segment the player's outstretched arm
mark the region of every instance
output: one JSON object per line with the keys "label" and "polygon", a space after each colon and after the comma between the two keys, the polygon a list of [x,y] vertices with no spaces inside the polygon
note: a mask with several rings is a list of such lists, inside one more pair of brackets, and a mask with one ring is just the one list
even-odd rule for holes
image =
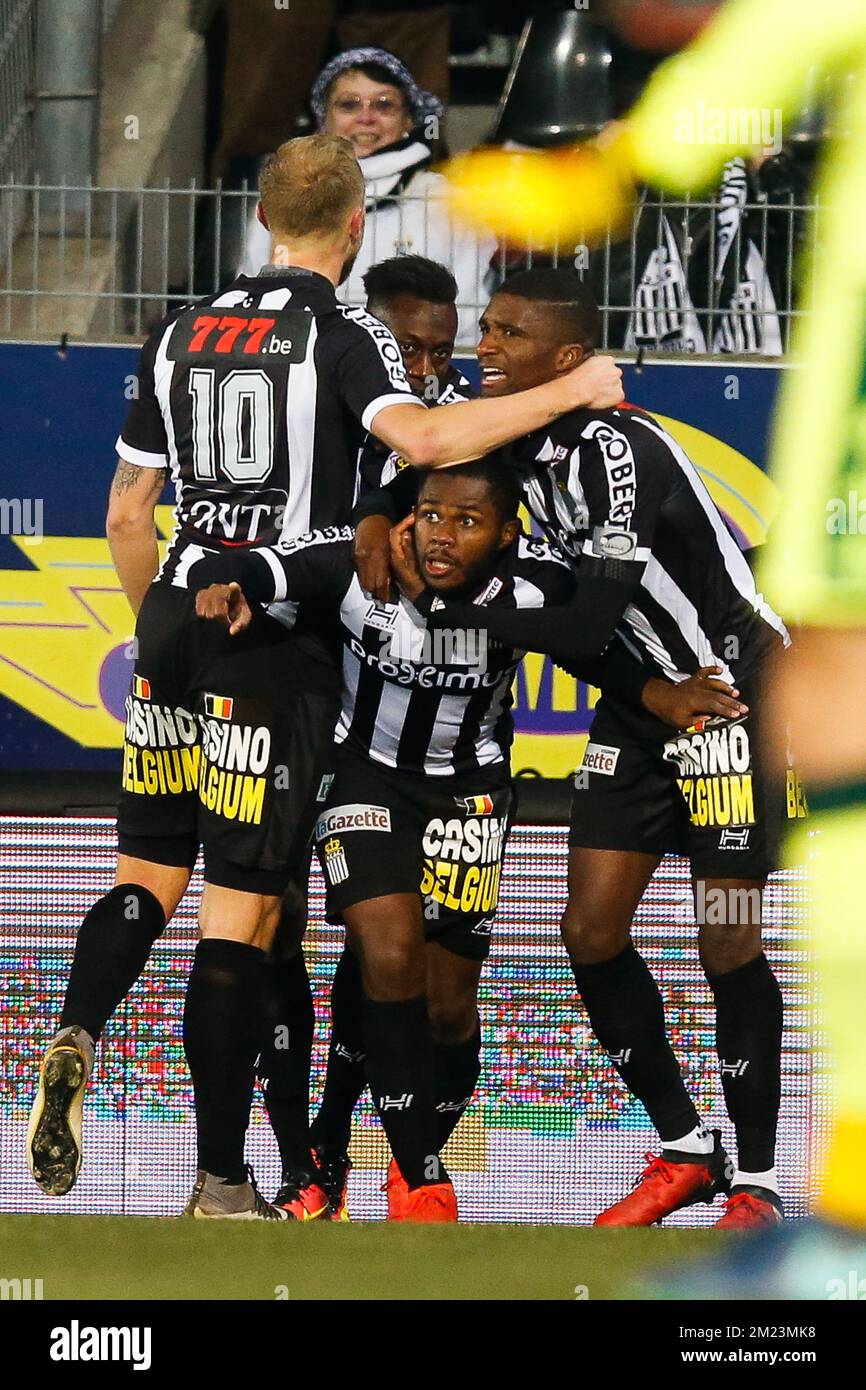
{"label": "player's outstretched arm", "polygon": [[[642,706],[672,728],[687,728],[701,717],[718,716],[734,719],[747,713],[749,708],[737,699],[738,691],[720,679],[721,666],[703,668],[679,684],[657,677],[615,637],[598,658],[559,661],[571,674],[636,707]],[[465,620],[465,626],[485,629],[488,636],[518,648],[563,653],[566,649],[562,633],[557,631],[566,616],[573,622],[576,607],[574,599],[567,611],[561,604],[545,608],[488,608],[470,604],[459,604],[439,598],[440,622]],[[390,531],[391,570],[401,593],[422,612],[434,611],[424,597],[428,592],[420,572],[411,537],[412,518],[411,514]],[[573,630],[574,650],[600,644],[606,635],[607,621],[596,632],[588,632],[585,620]],[[610,585],[610,613],[614,612],[615,589]]]}
{"label": "player's outstretched arm", "polygon": [[115,568],[133,613],[137,616],[145,595],[159,568],[159,559],[154,512],[166,480],[167,469],[138,466],[119,458],[110,492],[106,523],[106,533]]}
{"label": "player's outstretched arm", "polygon": [[241,589],[245,600],[266,603],[315,598],[336,598],[344,594],[352,578],[351,548],[353,533],[351,527],[332,527],[316,531],[277,545],[244,551],[227,549],[209,554],[191,566],[186,576],[189,590],[198,591],[197,612],[200,617],[215,618],[222,616],[220,604],[228,594],[212,595],[213,603],[198,600],[210,588],[226,589],[233,585]]}
{"label": "player's outstretched arm", "polygon": [[391,448],[399,451],[409,464],[419,467],[440,467],[480,457],[579,408],[603,409],[618,406],[624,398],[621,370],[610,356],[591,356],[574,370],[550,382],[507,397],[453,403],[423,412],[414,404],[384,406],[371,421],[371,431]]}
{"label": "player's outstretched arm", "polygon": [[607,646],[640,581],[638,572],[625,579],[610,579],[597,576],[580,577],[574,598],[568,603],[535,608],[515,609],[485,607],[446,598],[427,588],[410,600],[426,620],[429,628],[464,628],[484,632],[488,639],[525,650],[549,655],[557,664],[569,669],[598,657]]}

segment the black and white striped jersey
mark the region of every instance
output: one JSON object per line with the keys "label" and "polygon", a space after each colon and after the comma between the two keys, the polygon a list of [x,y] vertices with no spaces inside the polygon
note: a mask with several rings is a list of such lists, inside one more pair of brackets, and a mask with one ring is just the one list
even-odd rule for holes
{"label": "black and white striped jersey", "polygon": [[269,548],[200,559],[189,571],[192,588],[237,578],[249,598],[261,601],[302,600],[311,595],[339,598],[343,648],[342,703],[334,740],[389,767],[412,773],[444,777],[507,761],[513,735],[511,687],[523,650],[486,639],[483,615],[488,611],[536,609],[566,603],[575,589],[570,565],[543,541],[522,536],[498,556],[487,580],[461,599],[478,617],[478,626],[428,632],[427,620],[404,598],[397,605],[380,605],[362,590],[351,561],[351,528],[334,528]]}
{"label": "black and white striped jersey", "polygon": [[142,350],[138,397],[132,404],[117,445],[118,456],[134,465],[170,468],[177,495],[177,531],[159,578],[185,588],[187,567],[205,548],[267,545],[349,521],[354,498],[358,451],[374,418],[383,407],[415,401],[405,377],[401,355],[390,331],[364,310],[339,305],[332,282],[317,273],[294,267],[269,267],[257,277],[240,276],[227,290],[172,313],[155,329]]}
{"label": "black and white striped jersey", "polygon": [[756,666],[771,648],[790,641],[783,622],[757,590],[748,563],[685,451],[650,415],[633,407],[600,411],[576,411],[508,447],[504,452],[520,473],[528,508],[548,539],[573,560],[579,585],[582,571],[635,583],[618,629],[657,673],[679,681],[705,665],[720,665],[725,681],[736,681]]}
{"label": "black and white striped jersey", "polygon": [[[400,470],[407,466],[398,451],[390,451],[373,436],[369,436],[360,451],[356,495],[356,500],[385,485],[393,479]],[[426,405],[444,405],[476,399],[479,394],[459,369],[452,362],[445,382],[435,399],[425,400]]]}
{"label": "black and white striped jersey", "polygon": [[[506,761],[513,736],[511,687],[522,651],[487,642],[482,630],[467,628],[429,632],[424,618],[405,600],[394,606],[381,606],[368,598],[355,575],[340,607],[343,632],[343,697],[334,740],[392,768],[434,776],[449,776]],[[465,601],[481,607],[537,608],[565,602],[574,588],[568,565],[542,542],[521,537],[501,555],[491,578]]]}

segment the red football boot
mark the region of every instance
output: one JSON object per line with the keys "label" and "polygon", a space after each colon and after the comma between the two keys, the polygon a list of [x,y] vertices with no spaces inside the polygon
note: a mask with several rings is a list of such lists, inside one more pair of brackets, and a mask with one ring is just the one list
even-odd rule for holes
{"label": "red football boot", "polygon": [[386,1194],[387,1200],[387,1220],[403,1220],[405,1206],[409,1191],[408,1187],[395,1159],[392,1157],[389,1164],[386,1181],[382,1189]]}
{"label": "red football boot", "polygon": [[400,1217],[391,1218],[410,1223],[456,1223],[458,1219],[456,1196],[450,1180],[407,1190],[405,1201]]}
{"label": "red football boot", "polygon": [[715,1146],[713,1152],[707,1155],[686,1155],[673,1150],[663,1151],[661,1156],[646,1153],[647,1165],[633,1190],[628,1196],[599,1214],[595,1219],[595,1226],[620,1227],[651,1226],[676,1211],[698,1202],[711,1202],[719,1191],[728,1191],[729,1180],[724,1173],[729,1159],[719,1140],[719,1131],[713,1131]]}
{"label": "red football boot", "polygon": [[275,1197],[273,1205],[283,1208],[292,1214],[297,1220],[308,1221],[326,1217],[329,1210],[328,1198],[316,1178],[308,1172],[296,1172],[284,1169],[280,1188]]}
{"label": "red football boot", "polygon": [[724,1213],[714,1225],[714,1229],[743,1230],[752,1230],[772,1228],[783,1222],[784,1216],[780,1201],[776,1195],[762,1188],[736,1187],[727,1200]]}

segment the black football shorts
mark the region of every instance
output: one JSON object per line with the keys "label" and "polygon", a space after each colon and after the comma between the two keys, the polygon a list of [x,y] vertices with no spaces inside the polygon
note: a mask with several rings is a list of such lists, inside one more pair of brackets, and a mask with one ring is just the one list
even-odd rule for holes
{"label": "black football shorts", "polygon": [[583,761],[575,776],[569,839],[570,846],[662,854],[672,852],[690,857],[694,878],[737,878],[762,879],[779,866],[779,844],[788,819],[806,815],[805,799],[792,767],[783,781],[768,775],[755,715],[757,681],[746,681],[737,685],[750,713],[740,720],[708,719],[702,726],[679,732],[667,728],[654,718],[603,697],[596,708]]}
{"label": "black football shorts", "polygon": [[483,961],[489,953],[493,920],[497,907],[503,858],[515,804],[508,768],[502,765],[456,776],[434,777],[398,772],[362,755],[336,747],[326,769],[320,792],[322,799],[315,827],[315,844],[326,882],[326,909],[329,922],[341,922],[344,909],[367,900],[393,894],[421,892],[426,938],[463,957]]}
{"label": "black football shorts", "polygon": [[249,629],[232,638],[221,624],[196,618],[192,592],[156,583],[145,596],[136,627],[137,656],[127,706],[118,823],[119,851],[156,862],[193,866],[199,845],[203,846],[206,880],[245,891],[279,894],[302,860],[316,814],[315,793],[321,777],[320,761],[330,751],[338,706],[339,676],[335,668],[307,659],[292,632],[257,606]]}

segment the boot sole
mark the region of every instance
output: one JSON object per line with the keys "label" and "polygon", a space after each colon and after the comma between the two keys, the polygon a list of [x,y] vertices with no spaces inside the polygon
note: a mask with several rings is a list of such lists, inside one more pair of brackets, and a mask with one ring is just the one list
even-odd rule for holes
{"label": "boot sole", "polygon": [[39,1087],[30,1118],[27,1143],[28,1161],[31,1173],[38,1186],[49,1196],[62,1196],[69,1192],[78,1177],[82,1159],[82,1122],[83,1098],[87,1077],[85,1060],[77,1049],[58,1047],[50,1052],[41,1067]]}

